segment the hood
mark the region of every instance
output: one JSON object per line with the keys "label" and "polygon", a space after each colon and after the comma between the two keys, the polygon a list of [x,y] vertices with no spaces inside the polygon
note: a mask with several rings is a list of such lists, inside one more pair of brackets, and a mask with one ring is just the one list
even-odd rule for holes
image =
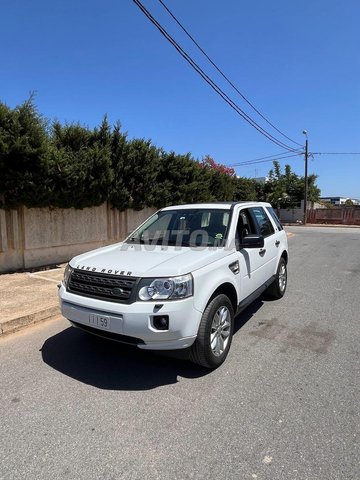
{"label": "hood", "polygon": [[[107,273],[117,275],[126,275],[138,277],[167,277],[187,274],[216,261],[224,257],[224,248],[197,248],[165,246],[153,246],[126,244],[121,243],[91,251],[78,256],[71,260],[70,264],[72,267],[95,272]],[[227,254],[231,254],[230,250]]]}

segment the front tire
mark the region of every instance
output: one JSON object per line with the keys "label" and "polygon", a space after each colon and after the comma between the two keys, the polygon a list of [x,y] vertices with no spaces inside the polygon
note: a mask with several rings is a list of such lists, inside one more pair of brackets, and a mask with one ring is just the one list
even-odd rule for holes
{"label": "front tire", "polygon": [[272,298],[279,299],[283,297],[285,293],[287,285],[287,265],[285,259],[282,257],[279,262],[278,268],[277,270],[276,277],[273,283],[271,284],[266,293]]}
{"label": "front tire", "polygon": [[219,294],[210,301],[203,314],[201,320],[197,337],[190,351],[190,360],[199,365],[210,369],[214,369],[220,366],[225,360],[228,354],[232,341],[234,325],[234,313],[232,305],[228,297],[223,294]]}

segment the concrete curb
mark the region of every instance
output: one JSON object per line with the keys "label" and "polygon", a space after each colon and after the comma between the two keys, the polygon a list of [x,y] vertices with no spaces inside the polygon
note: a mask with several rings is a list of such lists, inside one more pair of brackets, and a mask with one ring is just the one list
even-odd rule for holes
{"label": "concrete curb", "polygon": [[58,305],[57,305],[40,311],[16,318],[7,321],[0,324],[0,338],[8,334],[13,333],[26,327],[32,325],[51,319],[51,318],[60,314],[60,309]]}

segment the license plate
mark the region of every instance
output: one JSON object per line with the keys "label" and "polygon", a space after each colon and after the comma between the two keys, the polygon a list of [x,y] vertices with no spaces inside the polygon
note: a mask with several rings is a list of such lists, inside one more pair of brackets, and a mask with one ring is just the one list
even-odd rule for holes
{"label": "license plate", "polygon": [[95,327],[109,330],[111,326],[110,317],[102,315],[94,314],[90,314],[89,317],[89,324]]}

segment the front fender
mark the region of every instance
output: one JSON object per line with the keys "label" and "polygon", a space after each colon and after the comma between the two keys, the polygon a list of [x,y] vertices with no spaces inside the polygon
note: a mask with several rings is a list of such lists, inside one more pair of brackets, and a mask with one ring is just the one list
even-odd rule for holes
{"label": "front fender", "polygon": [[212,264],[211,268],[203,268],[193,273],[194,281],[194,305],[196,309],[202,312],[206,309],[207,304],[215,291],[224,284],[228,284],[232,285],[236,293],[236,304],[239,304],[240,292],[240,274],[235,275],[230,269],[229,265],[238,259],[234,256],[231,255],[226,257],[226,264],[222,259],[222,265],[216,268]]}

